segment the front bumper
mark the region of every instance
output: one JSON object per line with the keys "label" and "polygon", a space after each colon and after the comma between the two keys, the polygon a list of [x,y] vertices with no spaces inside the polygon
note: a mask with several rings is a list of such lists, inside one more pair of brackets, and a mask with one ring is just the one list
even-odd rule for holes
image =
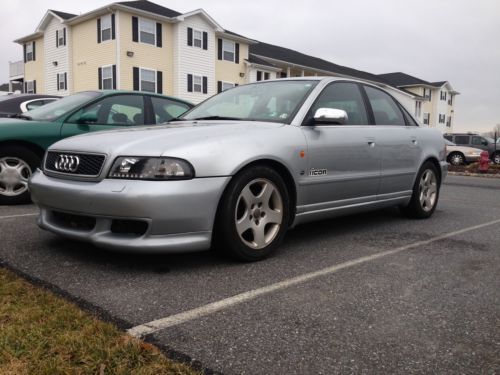
{"label": "front bumper", "polygon": [[42,228],[69,238],[86,241],[100,247],[135,252],[183,252],[203,250],[210,248],[213,225],[219,200],[230,177],[220,177],[175,181],[147,181],[108,179],[96,182],[86,182],[53,178],[37,171],[30,180],[29,186],[33,201],[38,205],[41,211],[37,223]]}

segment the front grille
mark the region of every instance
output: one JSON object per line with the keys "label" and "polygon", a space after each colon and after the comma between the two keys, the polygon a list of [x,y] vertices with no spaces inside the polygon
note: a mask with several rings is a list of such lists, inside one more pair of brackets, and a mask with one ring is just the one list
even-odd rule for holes
{"label": "front grille", "polygon": [[99,175],[105,160],[105,155],[65,152],[49,151],[46,156],[44,169],[51,172],[92,177],[96,177]]}

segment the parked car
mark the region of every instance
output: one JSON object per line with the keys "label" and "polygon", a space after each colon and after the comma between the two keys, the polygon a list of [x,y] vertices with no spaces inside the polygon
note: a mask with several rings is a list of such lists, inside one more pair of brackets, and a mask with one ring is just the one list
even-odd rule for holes
{"label": "parked car", "polygon": [[57,101],[29,111],[15,118],[8,118],[0,119],[0,205],[22,203],[29,201],[28,184],[28,179],[36,168],[40,166],[45,151],[52,143],[69,136],[101,130],[107,130],[138,125],[148,125],[164,123],[180,115],[194,106],[188,102],[174,98],[150,93],[117,91],[87,91],[68,96]]}
{"label": "parked car", "polygon": [[259,82],[229,89],[203,102],[174,122],[161,126],[80,136],[58,142],[48,149],[42,171],[37,171],[29,181],[32,198],[40,208],[39,224],[42,228],[66,237],[90,242],[100,247],[141,252],[184,252],[208,249],[214,240],[218,247],[245,261],[261,260],[276,249],[290,226],[314,220],[391,206],[400,206],[405,213],[415,218],[429,218],[436,208],[441,183],[447,172],[444,138],[437,130],[420,126],[401,104],[383,90],[367,83],[333,78],[308,77]]}
{"label": "parked car", "polygon": [[467,163],[475,162],[480,159],[480,155],[483,150],[476,148],[469,147],[465,146],[459,146],[450,141],[446,139],[445,141],[447,153],[447,160],[451,165],[458,166]]}
{"label": "parked car", "polygon": [[500,148],[498,144],[495,145],[495,141],[489,137],[484,137],[474,133],[448,133],[444,135],[446,139],[454,143],[459,146],[464,146],[476,148],[483,150],[488,151],[491,160],[496,164],[500,164]]}
{"label": "parked car", "polygon": [[0,96],[0,117],[11,117],[28,111],[58,100],[60,96],[45,95],[37,94],[14,94],[12,95]]}

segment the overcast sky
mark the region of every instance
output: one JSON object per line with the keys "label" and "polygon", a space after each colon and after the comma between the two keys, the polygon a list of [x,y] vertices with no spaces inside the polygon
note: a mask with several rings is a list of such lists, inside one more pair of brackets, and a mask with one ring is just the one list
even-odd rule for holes
{"label": "overcast sky", "polygon": [[[154,2],[183,13],[203,7],[222,27],[257,40],[290,48],[343,65],[377,74],[401,71],[428,81],[449,81],[455,90],[461,93],[455,101],[455,130],[487,131],[500,121],[500,0],[422,0],[413,1],[389,0],[351,0],[347,1],[323,0],[254,0],[250,1],[196,0],[155,0]],[[1,0],[0,22],[2,29],[0,40],[0,82],[8,82],[8,62],[22,59],[22,48],[11,41],[33,32],[48,8],[77,14],[84,13],[112,2],[104,0],[67,1],[63,0],[23,0],[11,1]]]}

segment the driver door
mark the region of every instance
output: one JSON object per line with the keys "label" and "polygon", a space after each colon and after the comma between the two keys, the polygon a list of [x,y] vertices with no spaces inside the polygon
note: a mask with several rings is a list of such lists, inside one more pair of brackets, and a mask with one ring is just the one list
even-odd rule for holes
{"label": "driver door", "polygon": [[61,128],[61,137],[67,137],[77,135],[93,131],[109,130],[129,126],[140,125],[144,125],[148,116],[145,116],[145,97],[141,95],[131,94],[124,94],[122,95],[115,95],[107,96],[77,111],[66,120]]}

